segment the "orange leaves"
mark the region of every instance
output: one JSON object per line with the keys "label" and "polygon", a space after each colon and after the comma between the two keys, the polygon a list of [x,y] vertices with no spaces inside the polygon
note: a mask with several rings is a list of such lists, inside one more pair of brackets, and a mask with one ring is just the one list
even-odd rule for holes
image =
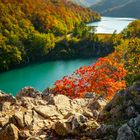
{"label": "orange leaves", "polygon": [[122,64],[116,62],[108,58],[99,58],[97,62],[93,65],[89,66],[83,66],[81,67],[77,70],[70,76],[63,77],[62,79],[55,82],[55,86],[53,90],[53,93],[63,94],[69,96],[73,98],[82,97],[83,97],[86,92],[95,92],[96,94],[103,95],[108,98],[110,98],[114,95],[116,91],[120,90],[121,88],[125,88],[125,82],[123,79],[126,74],[126,70],[124,69]]}

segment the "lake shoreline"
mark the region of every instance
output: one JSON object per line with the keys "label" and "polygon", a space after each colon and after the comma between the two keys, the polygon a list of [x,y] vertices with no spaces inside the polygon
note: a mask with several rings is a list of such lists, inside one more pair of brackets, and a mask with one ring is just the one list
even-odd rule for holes
{"label": "lake shoreline", "polygon": [[0,80],[1,78],[0,85],[0,89],[5,92],[8,93],[10,93],[15,96],[21,88],[28,86],[31,86],[41,91],[45,89],[47,86],[48,88],[51,87],[56,82],[54,81],[61,79],[63,76],[72,74],[75,70],[84,65],[88,65],[87,66],[94,63],[97,58],[89,58],[87,59],[78,59],[68,60],[62,61],[64,60],[50,61],[40,62],[34,63],[15,69],[10,70],[6,72],[0,73]]}
{"label": "lake shoreline", "polygon": [[[46,87],[49,87],[54,84],[55,81],[62,78],[64,76],[70,74],[80,67],[84,65],[88,65],[91,64],[91,60],[96,60],[97,58],[106,56],[112,52],[114,51],[112,44],[108,44],[108,42],[104,42],[97,40],[97,43],[95,40],[83,39],[78,42],[73,42],[73,40],[63,40],[59,43],[57,45],[54,50],[51,51],[47,57],[43,57],[35,60],[30,61],[30,63],[23,63],[20,65],[13,66],[10,70],[3,72],[0,73],[1,82],[0,83],[0,89],[4,90],[5,92],[9,92],[14,94],[22,88],[29,85],[30,86],[37,88],[38,90],[42,90]],[[107,34],[101,33],[103,34],[97,34],[97,36],[105,36],[102,38],[104,38],[108,37],[109,41],[112,35],[113,34]],[[9,90],[14,88],[16,88],[16,92],[14,89],[14,92],[11,90]]]}

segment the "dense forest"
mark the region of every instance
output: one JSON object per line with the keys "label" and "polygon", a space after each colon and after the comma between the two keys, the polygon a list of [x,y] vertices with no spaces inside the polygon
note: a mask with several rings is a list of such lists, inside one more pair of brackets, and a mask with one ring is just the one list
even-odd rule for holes
{"label": "dense forest", "polygon": [[[132,22],[117,35],[115,30],[113,34],[95,34],[95,27],[88,27],[86,24],[87,22],[100,20],[100,16],[98,13],[74,4],[69,0],[13,0],[0,0],[0,72],[39,61],[45,61],[50,60],[82,58],[97,57],[96,62],[88,66],[82,66],[70,74],[66,75],[60,79],[54,82],[52,86],[48,87],[42,92],[31,87],[30,80],[37,81],[38,85],[47,85],[42,77],[45,77],[45,81],[51,82],[50,78],[53,78],[65,69],[66,71],[77,63],[62,65],[63,69],[57,69],[64,62],[57,63],[57,67],[52,63],[46,66],[38,64],[41,68],[32,67],[23,71],[11,73],[0,79],[3,83],[14,82],[6,85],[6,88],[20,86],[16,81],[22,85],[22,79],[27,79],[29,82],[27,83],[23,80],[24,86],[29,85],[17,93],[15,97],[0,90],[0,140],[57,140],[104,140],[136,140],[140,139],[140,20],[136,20]],[[39,76],[36,80],[36,75],[35,70]],[[121,0],[130,2],[135,0]],[[54,75],[50,72],[54,69]],[[20,79],[16,80],[15,75]],[[116,1],[120,0],[112,0],[112,3]],[[46,75],[43,73],[49,73]]]}
{"label": "dense forest", "polygon": [[[95,66],[91,67],[84,67],[84,73],[86,74],[89,69],[93,72],[92,68],[95,69],[97,81],[101,81],[106,84],[108,81],[98,80],[99,77],[103,78],[109,73],[107,72],[104,76],[100,76],[106,71],[106,64],[113,64],[109,67],[111,68],[123,70],[128,72],[126,73],[118,73],[121,78],[125,75],[125,80],[127,85],[131,85],[135,80],[135,79],[139,78],[140,60],[140,19],[133,22],[125,29],[119,34],[115,34],[115,31],[112,35],[98,34],[91,33],[90,31],[92,27],[87,27],[85,23],[91,21],[100,20],[100,15],[97,13],[85,8],[76,5],[70,2],[63,0],[51,0],[47,1],[43,0],[39,0],[35,3],[31,0],[29,1],[25,0],[17,1],[16,0],[14,4],[11,0],[4,1],[0,0],[0,5],[1,9],[0,14],[1,14],[0,19],[0,65],[1,65],[0,70],[3,71],[22,64],[27,64],[34,61],[46,60],[63,59],[71,59],[80,57],[97,57],[109,55],[105,59],[97,61],[97,68],[100,65],[105,65],[103,70],[101,66],[101,71],[98,69],[96,70]],[[114,93],[118,89],[124,87],[124,83],[119,82],[112,84],[115,86],[111,93]],[[98,84],[91,84],[100,86],[100,83],[96,82]],[[88,76],[91,79],[96,78]],[[83,84],[85,84],[84,80],[82,78]],[[117,75],[115,72],[111,74]],[[56,82],[58,85],[59,87],[59,82]],[[61,80],[61,84],[64,79]],[[90,88],[94,90],[94,87]],[[106,91],[103,88],[102,91]],[[75,87],[78,88],[77,84]],[[78,94],[80,93],[78,90]],[[109,80],[113,79],[106,79]]]}
{"label": "dense forest", "polygon": [[[140,78],[140,20],[136,20],[129,24],[130,25],[119,34],[115,34],[110,37],[105,41],[110,44],[109,46],[114,48],[114,51],[107,56],[103,58],[98,59],[96,63],[92,65],[88,66],[82,66],[71,75],[69,76],[65,76],[61,79],[55,82],[54,87],[51,91],[55,94],[59,93],[73,98],[79,98],[84,97],[87,92],[94,92],[99,95],[109,98],[112,98],[116,92],[126,87],[131,85]],[[101,37],[102,36],[97,36],[98,40],[98,44]],[[105,39],[108,35],[102,35]],[[104,46],[105,42],[104,40],[104,44],[101,44]]]}
{"label": "dense forest", "polygon": [[36,0],[36,3],[32,0],[15,0],[14,2],[11,0],[0,0],[0,66],[1,64],[0,70],[3,71],[20,64],[24,64],[46,57],[50,51],[54,48],[57,41],[73,31],[81,22],[95,21],[100,19],[100,15],[97,13],[88,9],[76,5],[68,1],[64,0]]}

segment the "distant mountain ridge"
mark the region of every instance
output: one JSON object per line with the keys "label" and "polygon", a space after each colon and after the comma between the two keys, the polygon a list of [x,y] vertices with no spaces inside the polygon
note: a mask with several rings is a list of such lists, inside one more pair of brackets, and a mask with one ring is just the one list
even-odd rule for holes
{"label": "distant mountain ridge", "polygon": [[101,13],[102,15],[107,16],[123,17],[127,17],[140,18],[140,0],[101,0],[101,1],[95,4],[94,3],[92,7],[91,5],[91,8]]}

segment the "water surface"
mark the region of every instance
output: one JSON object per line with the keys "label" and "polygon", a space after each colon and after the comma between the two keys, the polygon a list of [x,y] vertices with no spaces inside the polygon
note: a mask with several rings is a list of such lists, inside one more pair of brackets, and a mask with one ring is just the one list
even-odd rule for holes
{"label": "water surface", "polygon": [[90,23],[86,26],[91,26],[96,27],[96,33],[100,33],[111,34],[115,31],[117,32],[115,33],[120,33],[122,30],[128,26],[128,24],[135,20],[134,18],[124,18],[108,17],[103,17],[102,16],[101,21]]}
{"label": "water surface", "polygon": [[7,93],[11,93],[14,95],[22,88],[26,86],[30,86],[34,87],[38,90],[42,90],[41,91],[48,87],[52,86],[55,81],[63,77],[63,76],[72,74],[73,72],[81,66],[85,65],[89,65],[93,63],[97,60],[93,59],[76,59],[78,60],[58,61],[45,62],[43,63],[33,64],[22,68],[16,69],[3,73],[0,74],[0,90],[2,90]]}

